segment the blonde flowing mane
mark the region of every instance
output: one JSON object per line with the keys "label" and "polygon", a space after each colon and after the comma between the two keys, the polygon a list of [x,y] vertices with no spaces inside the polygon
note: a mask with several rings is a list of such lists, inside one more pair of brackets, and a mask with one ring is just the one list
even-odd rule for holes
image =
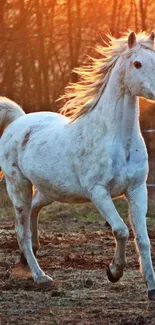
{"label": "blonde flowing mane", "polygon": [[106,46],[97,46],[96,51],[103,57],[99,58],[91,58],[92,64],[88,66],[74,69],[73,72],[77,73],[79,77],[79,82],[70,84],[66,87],[65,94],[59,99],[63,99],[67,100],[65,104],[60,111],[61,114],[65,115],[70,117],[71,121],[73,121],[93,110],[100,98],[108,82],[111,71],[115,65],[118,58],[122,55],[130,56],[136,49],[143,47],[154,51],[152,43],[144,31],[136,36],[137,40],[136,45],[132,48],[129,49],[128,44],[128,38],[127,34],[123,37],[119,39],[116,39],[110,35],[107,35],[110,43]]}

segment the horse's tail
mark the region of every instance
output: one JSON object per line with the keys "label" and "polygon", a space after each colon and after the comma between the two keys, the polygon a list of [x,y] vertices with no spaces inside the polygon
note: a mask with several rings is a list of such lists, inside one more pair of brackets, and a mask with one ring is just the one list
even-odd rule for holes
{"label": "horse's tail", "polygon": [[19,105],[18,105],[13,101],[5,97],[0,97],[0,134],[1,136],[3,132],[6,127],[12,122],[16,119],[25,114],[25,113]]}

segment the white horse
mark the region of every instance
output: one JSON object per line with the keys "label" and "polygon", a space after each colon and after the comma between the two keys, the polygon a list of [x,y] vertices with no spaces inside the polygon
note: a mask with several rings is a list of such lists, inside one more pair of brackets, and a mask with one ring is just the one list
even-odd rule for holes
{"label": "white horse", "polygon": [[[147,285],[149,299],[155,299],[155,276],[151,260],[150,245],[146,224],[147,198],[146,179],[148,172],[148,154],[139,127],[139,119],[138,96],[155,100],[155,65],[154,32],[148,37],[143,33],[136,36],[132,31],[129,36],[118,40],[111,38],[111,45],[105,48],[100,46],[98,50],[103,57],[99,59],[94,59],[92,64],[86,68],[82,68],[77,71],[81,77],[81,81],[70,86],[66,95],[68,101],[62,111],[69,112],[70,118],[51,112],[34,113],[26,115],[18,105],[4,97],[0,99],[0,128],[2,136],[0,143],[0,164],[6,179],[7,190],[15,208],[16,216],[16,228],[19,246],[25,257],[32,272],[34,280],[38,283],[52,281],[40,268],[33,252],[37,250],[39,246],[37,231],[37,219],[38,213],[42,207],[55,201],[68,202],[83,202],[92,201],[111,226],[116,242],[116,248],[113,261],[109,266],[107,273],[109,280],[113,282],[117,281],[122,277],[125,264],[125,247],[129,232],[127,227],[119,215],[113,203],[112,198],[124,195],[128,200],[130,207],[130,219],[134,233],[138,252],[140,259],[141,272]],[[32,183],[37,190],[33,199],[32,192]],[[30,220],[32,220],[32,244],[31,241]]]}

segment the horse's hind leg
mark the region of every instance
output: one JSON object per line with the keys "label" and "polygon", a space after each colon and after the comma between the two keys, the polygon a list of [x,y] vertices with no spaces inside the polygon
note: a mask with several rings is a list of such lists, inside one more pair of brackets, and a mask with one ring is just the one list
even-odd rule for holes
{"label": "horse's hind leg", "polygon": [[38,219],[39,213],[43,207],[52,203],[51,199],[50,199],[46,197],[40,192],[37,190],[32,200],[31,209],[31,226],[32,238],[32,242],[33,252],[36,254],[40,246],[38,235]]}
{"label": "horse's hind leg", "polygon": [[[38,219],[39,213],[43,207],[53,202],[50,202],[52,201],[46,198],[42,193],[37,190],[36,189],[35,195],[34,195],[32,200],[30,218],[31,224],[32,242],[32,246],[34,255],[36,256],[40,246],[38,232]],[[27,262],[23,253],[21,253],[21,263],[25,265],[27,264]]]}
{"label": "horse's hind leg", "polygon": [[13,179],[6,177],[7,190],[10,197],[13,203],[15,209],[16,217],[16,227],[17,237],[20,249],[23,253],[25,257],[32,272],[33,277],[35,281],[39,283],[44,282],[51,281],[52,279],[46,275],[40,268],[36,259],[33,253],[32,246],[31,238],[30,223],[30,214],[32,195],[32,186],[30,182],[26,179],[18,172],[18,176],[16,173],[16,178]]}

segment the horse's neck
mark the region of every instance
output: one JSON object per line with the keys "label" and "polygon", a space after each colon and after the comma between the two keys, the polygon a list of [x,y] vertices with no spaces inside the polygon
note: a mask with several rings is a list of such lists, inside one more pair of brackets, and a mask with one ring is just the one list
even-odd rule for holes
{"label": "horse's neck", "polygon": [[134,133],[139,133],[139,99],[134,96],[133,98],[130,93],[125,93],[124,95],[122,111],[123,111],[122,116],[122,120],[119,121],[120,128],[120,134],[122,142],[123,142],[124,148],[128,154],[128,152],[132,143]]}
{"label": "horse's neck", "polygon": [[111,139],[117,139],[117,138],[121,141],[123,146],[127,153],[129,150],[134,132],[139,132],[139,115],[138,98],[132,97],[130,92],[127,92],[121,83],[121,73],[120,75],[117,70],[110,77],[107,85],[98,103],[94,109],[89,113],[79,120],[79,124],[83,124],[84,132],[88,136],[93,138],[95,143],[95,138],[100,138],[107,132],[111,137]]}
{"label": "horse's neck", "polygon": [[125,150],[128,151],[131,144],[134,132],[139,132],[139,105],[138,98],[134,96],[131,96],[131,93],[121,86],[119,75],[115,76],[117,77],[110,80],[101,99],[101,105],[103,113],[103,119],[106,124],[110,134],[115,138],[119,137],[119,141],[122,141]]}

